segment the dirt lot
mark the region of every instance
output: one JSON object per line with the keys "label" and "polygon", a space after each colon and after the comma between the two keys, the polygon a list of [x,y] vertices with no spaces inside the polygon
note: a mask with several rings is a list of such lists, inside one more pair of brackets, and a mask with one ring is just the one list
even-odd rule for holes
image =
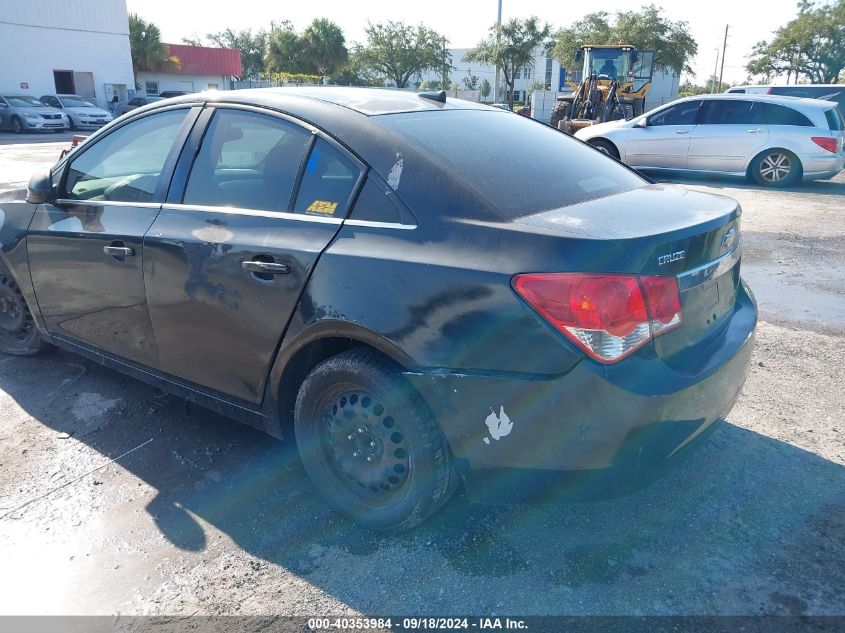
{"label": "dirt lot", "polygon": [[[293,449],[219,416],[158,396],[154,390],[63,352],[32,359],[0,358],[0,613],[149,614],[319,614],[360,613],[450,614],[845,614],[845,381],[845,174],[835,180],[780,192],[762,191],[737,181],[675,181],[671,184],[731,195],[744,205],[745,275],[758,295],[761,318],[753,368],[742,396],[728,422],[686,464],[652,486],[626,498],[603,502],[536,506],[475,506],[458,497],[438,516],[408,535],[382,537],[362,530],[326,510],[314,496]],[[58,154],[57,146],[0,146],[0,181],[24,181],[21,170]],[[93,474],[76,478],[140,445],[135,451]]]}

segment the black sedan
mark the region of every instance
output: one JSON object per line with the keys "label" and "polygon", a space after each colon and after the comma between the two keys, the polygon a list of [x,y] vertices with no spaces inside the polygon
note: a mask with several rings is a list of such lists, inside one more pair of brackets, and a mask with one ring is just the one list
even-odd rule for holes
{"label": "black sedan", "polygon": [[471,497],[541,499],[593,482],[620,489],[673,461],[707,434],[732,408],[747,375],[757,312],[752,294],[740,277],[740,208],[733,199],[652,185],[628,168],[548,126],[500,110],[432,94],[360,89],[311,88],[250,90],[188,95],[142,107],[101,129],[45,173],[34,176],[24,199],[0,203],[0,349],[9,354],[33,354],[55,344],[280,437],[294,439],[314,486],[333,507],[374,529],[409,529],[439,508],[460,484]]}

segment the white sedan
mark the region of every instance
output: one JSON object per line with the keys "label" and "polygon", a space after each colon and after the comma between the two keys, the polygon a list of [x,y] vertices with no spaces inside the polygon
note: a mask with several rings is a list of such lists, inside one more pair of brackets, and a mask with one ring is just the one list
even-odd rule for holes
{"label": "white sedan", "polygon": [[786,186],[801,180],[831,178],[845,168],[845,120],[834,102],[811,99],[765,95],[740,95],[721,94],[691,97],[678,100],[627,121],[621,120],[589,126],[578,131],[574,136],[637,169],[702,172],[749,177],[764,186]]}

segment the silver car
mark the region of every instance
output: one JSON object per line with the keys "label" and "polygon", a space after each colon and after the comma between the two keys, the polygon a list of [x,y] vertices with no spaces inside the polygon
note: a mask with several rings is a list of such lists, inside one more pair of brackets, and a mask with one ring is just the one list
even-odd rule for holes
{"label": "silver car", "polygon": [[59,110],[44,104],[37,99],[28,95],[1,95],[0,100],[0,129],[5,129],[20,133],[31,131],[60,131],[68,129],[70,124],[66,115]]}
{"label": "silver car", "polygon": [[90,127],[100,127],[113,120],[112,115],[105,110],[99,108],[82,97],[77,95],[67,94],[53,94],[41,96],[40,101],[47,105],[63,111],[68,116],[71,129]]}
{"label": "silver car", "polygon": [[681,170],[748,177],[764,186],[786,186],[801,180],[831,178],[845,168],[845,122],[835,103],[812,99],[766,95],[698,95],[678,100],[627,121],[622,120],[594,125],[577,131],[576,137],[633,167],[644,170]]}

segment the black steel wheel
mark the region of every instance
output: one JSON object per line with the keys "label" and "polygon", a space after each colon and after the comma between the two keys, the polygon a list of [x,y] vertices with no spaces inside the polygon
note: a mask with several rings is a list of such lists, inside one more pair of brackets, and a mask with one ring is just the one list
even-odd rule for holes
{"label": "black steel wheel", "polygon": [[753,160],[750,166],[750,173],[754,181],[758,184],[769,187],[784,187],[795,183],[801,173],[801,165],[797,156],[785,149],[772,149],[761,153]]}
{"label": "black steel wheel", "polygon": [[449,450],[445,438],[422,400],[401,375],[399,368],[389,361],[368,350],[352,350],[324,361],[311,372],[300,389],[295,408],[295,432],[299,452],[305,468],[318,491],[333,508],[370,528],[387,531],[401,531],[416,526],[445,503],[455,487],[455,476],[451,470]]}
{"label": "black steel wheel", "polygon": [[12,276],[4,267],[0,264],[0,352],[12,355],[33,355],[42,351],[46,346],[41,337],[21,290]]}

